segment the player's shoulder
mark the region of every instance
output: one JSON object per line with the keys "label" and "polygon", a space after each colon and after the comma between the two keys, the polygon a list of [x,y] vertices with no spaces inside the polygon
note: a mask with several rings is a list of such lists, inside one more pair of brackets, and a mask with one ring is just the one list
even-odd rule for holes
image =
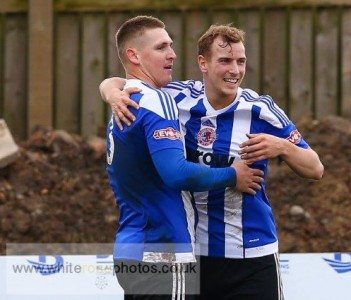
{"label": "player's shoulder", "polygon": [[266,107],[271,107],[275,106],[278,107],[278,106],[274,100],[270,95],[261,95],[256,92],[253,90],[247,88],[243,89],[242,89],[240,97],[245,102],[250,104],[259,106],[263,108]]}
{"label": "player's shoulder", "polygon": [[261,97],[258,93],[253,90],[246,88],[245,88],[241,90],[241,93],[240,98],[246,102],[248,103],[252,103],[259,102]]}
{"label": "player's shoulder", "polygon": [[174,120],[178,119],[178,111],[175,103],[173,98],[167,93],[159,89],[153,87],[139,80],[130,80],[130,83],[128,80],[128,86],[136,86],[142,90],[136,95],[139,99],[138,98],[140,108],[143,108],[156,114],[165,119]]}
{"label": "player's shoulder", "polygon": [[164,91],[175,90],[187,93],[193,97],[196,97],[200,95],[204,90],[204,86],[202,81],[192,80],[188,80],[184,81],[175,81],[171,82],[164,87]]}
{"label": "player's shoulder", "polygon": [[256,111],[259,116],[259,118],[268,122],[277,127],[284,127],[291,123],[291,122],[285,113],[276,103],[270,95],[261,95],[254,91],[250,89],[243,89],[240,98],[244,105],[250,107],[254,111]]}
{"label": "player's shoulder", "polygon": [[172,88],[180,90],[183,89],[192,89],[200,91],[203,89],[203,83],[202,81],[194,80],[187,80],[183,81],[173,81],[166,85],[165,87],[168,88]]}

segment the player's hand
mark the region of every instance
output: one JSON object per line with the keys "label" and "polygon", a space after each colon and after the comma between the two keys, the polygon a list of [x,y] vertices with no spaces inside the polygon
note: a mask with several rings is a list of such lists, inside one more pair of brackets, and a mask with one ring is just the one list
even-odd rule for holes
{"label": "player's hand", "polygon": [[251,168],[243,161],[238,161],[233,163],[231,167],[233,167],[236,171],[236,189],[240,192],[247,193],[253,195],[255,195],[257,190],[261,189],[261,185],[260,185],[263,181],[264,172],[258,169]]}
{"label": "player's hand", "polygon": [[267,134],[263,134],[247,134],[248,140],[244,142],[240,145],[241,149],[238,154],[241,154],[241,159],[245,160],[245,162],[249,165],[257,161],[262,160],[269,159],[277,157],[283,153],[284,148],[284,144],[287,140],[271,135]]}
{"label": "player's hand", "polygon": [[140,92],[140,89],[135,87],[125,88],[122,92],[116,88],[106,101],[108,103],[109,103],[117,125],[122,131],[123,127],[122,123],[130,126],[131,122],[135,121],[135,116],[129,111],[128,106],[131,106],[137,109],[140,107],[137,103],[130,99],[130,95],[134,93]]}

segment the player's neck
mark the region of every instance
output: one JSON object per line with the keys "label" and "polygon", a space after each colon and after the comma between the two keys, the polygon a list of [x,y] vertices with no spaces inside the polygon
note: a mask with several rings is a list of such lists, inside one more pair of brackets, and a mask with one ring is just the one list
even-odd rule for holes
{"label": "player's neck", "polygon": [[126,78],[129,79],[138,79],[151,86],[158,89],[162,87],[157,86],[157,85],[148,75],[143,72],[139,70],[131,70],[128,72],[126,72]]}
{"label": "player's neck", "polygon": [[229,95],[231,94],[226,94],[211,90],[212,89],[206,88],[206,84],[205,86],[205,94],[207,98],[208,101],[215,110],[219,110],[224,108],[228,106],[234,102],[236,98],[236,94],[234,95],[235,94]]}

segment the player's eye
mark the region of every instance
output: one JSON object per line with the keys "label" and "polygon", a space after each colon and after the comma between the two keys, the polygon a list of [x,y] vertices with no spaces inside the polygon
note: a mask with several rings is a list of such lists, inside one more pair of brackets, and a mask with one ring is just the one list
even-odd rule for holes
{"label": "player's eye", "polygon": [[163,50],[167,49],[167,48],[169,45],[165,43],[157,46],[156,45],[156,49],[159,50]]}

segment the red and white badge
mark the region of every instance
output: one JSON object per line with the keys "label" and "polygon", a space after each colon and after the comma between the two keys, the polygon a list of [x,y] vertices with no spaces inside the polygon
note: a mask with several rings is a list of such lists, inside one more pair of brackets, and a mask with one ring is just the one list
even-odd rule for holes
{"label": "red and white badge", "polygon": [[181,139],[181,133],[173,128],[169,127],[168,128],[156,130],[154,131],[153,136],[156,139],[167,139],[174,140]]}
{"label": "red and white badge", "polygon": [[204,127],[198,132],[197,139],[198,143],[203,146],[207,146],[212,144],[215,141],[216,137],[216,130],[210,127]]}
{"label": "red and white badge", "polygon": [[301,136],[300,132],[296,129],[292,131],[287,139],[289,141],[294,144],[298,144],[301,140],[302,138],[302,134]]}

